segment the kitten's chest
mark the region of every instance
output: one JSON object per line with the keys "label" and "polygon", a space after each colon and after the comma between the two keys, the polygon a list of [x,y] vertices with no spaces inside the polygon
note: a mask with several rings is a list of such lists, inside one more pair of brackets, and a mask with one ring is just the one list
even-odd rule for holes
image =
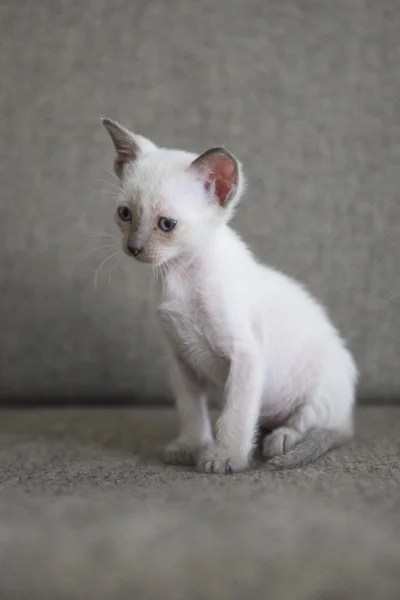
{"label": "kitten's chest", "polygon": [[158,308],[158,313],[167,336],[173,343],[180,353],[194,353],[197,347],[204,349],[207,344],[206,326],[205,321],[208,320],[202,305],[201,298],[186,287],[172,293],[164,293]]}
{"label": "kitten's chest", "polygon": [[201,376],[218,383],[226,370],[226,361],[215,325],[205,300],[193,290],[188,288],[175,292],[173,296],[165,295],[161,298],[158,311],[164,330],[175,352]]}

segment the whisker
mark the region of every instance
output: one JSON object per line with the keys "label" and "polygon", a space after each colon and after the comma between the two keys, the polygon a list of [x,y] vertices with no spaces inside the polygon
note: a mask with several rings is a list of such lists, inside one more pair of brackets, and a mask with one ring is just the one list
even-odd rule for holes
{"label": "whisker", "polygon": [[113,251],[117,251],[119,249],[115,246],[108,246],[104,248],[98,248],[90,249],[83,257],[84,260],[88,260],[92,258],[96,260],[98,260]]}
{"label": "whisker", "polygon": [[106,193],[110,195],[110,199],[115,201],[117,203],[121,201],[121,197],[123,197],[124,192],[129,195],[129,190],[124,182],[118,180],[118,185],[112,182],[103,179],[97,178],[93,178],[97,181],[110,186],[113,190],[105,190],[107,191],[102,190],[102,194]]}
{"label": "whisker", "polygon": [[94,282],[95,289],[97,290],[97,284],[98,278],[105,265],[113,258],[117,255],[117,251],[104,259],[96,269],[95,273]]}
{"label": "whisker", "polygon": [[86,251],[85,256],[87,257],[94,252],[114,249],[116,250],[120,248],[119,240],[111,238],[105,237],[104,238],[100,238],[98,242],[93,245],[91,244],[86,246]]}
{"label": "whisker", "polygon": [[108,169],[105,169],[108,174],[109,174],[116,179],[118,183],[117,188],[118,186],[119,191],[124,191],[127,193],[131,192],[130,191],[128,186],[125,181],[122,180],[113,173]]}
{"label": "whisker", "polygon": [[97,181],[107,185],[117,191],[117,193],[114,191],[112,192],[111,199],[115,201],[117,204],[121,202],[121,198],[125,195],[130,196],[132,195],[132,190],[130,190],[126,182],[122,180],[118,177],[111,171],[109,169],[105,169],[107,173],[115,179],[117,183],[113,182],[103,179],[95,177],[94,179]]}
{"label": "whisker", "polygon": [[120,192],[122,191],[122,189],[120,185],[116,185],[115,183],[105,180],[95,177],[94,179],[99,182],[103,183],[110,186],[114,188]]}
{"label": "whisker", "polygon": [[154,263],[151,264],[152,271],[152,275],[156,284],[158,281],[158,274],[157,265]]}
{"label": "whisker", "polygon": [[105,171],[114,178],[118,181],[119,184],[120,180],[118,176],[110,170],[107,168],[105,168]]}
{"label": "whisker", "polygon": [[117,240],[119,239],[117,235],[105,232],[104,232],[89,231],[84,233],[87,234],[95,236],[111,238]]}
{"label": "whisker", "polygon": [[109,285],[111,285],[111,282],[112,274],[117,271],[118,266],[121,255],[119,254],[118,253],[115,257],[113,262],[112,263],[110,268],[108,282],[109,280]]}

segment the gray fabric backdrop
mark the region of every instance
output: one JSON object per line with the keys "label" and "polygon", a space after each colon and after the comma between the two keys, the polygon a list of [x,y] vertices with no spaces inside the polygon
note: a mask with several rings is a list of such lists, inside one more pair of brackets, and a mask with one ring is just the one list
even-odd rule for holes
{"label": "gray fabric backdrop", "polygon": [[2,398],[54,395],[55,401],[89,393],[98,398],[143,400],[169,397],[163,348],[149,300],[150,274],[146,268],[123,259],[109,286],[107,268],[94,289],[96,258],[89,251],[100,247],[100,238],[88,232],[114,232],[112,186],[99,180],[113,181],[105,169],[111,167],[112,147],[98,120],[103,114],[115,118],[162,144],[200,151],[214,144],[225,144],[243,161],[251,186],[234,223],[261,258],[303,280],[327,305],[355,353],[362,375],[360,395],[384,398],[400,395],[398,364],[400,344],[400,216],[398,182],[400,155],[400,3],[396,0],[219,0],[85,0],[40,0],[36,2],[0,0],[0,124],[1,378]]}

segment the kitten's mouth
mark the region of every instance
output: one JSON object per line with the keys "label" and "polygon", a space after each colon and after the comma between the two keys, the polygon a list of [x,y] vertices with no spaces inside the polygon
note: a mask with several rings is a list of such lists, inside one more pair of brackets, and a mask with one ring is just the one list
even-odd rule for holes
{"label": "kitten's mouth", "polygon": [[138,262],[149,264],[156,263],[157,261],[151,257],[145,255],[141,255],[135,256],[129,255],[133,258]]}
{"label": "kitten's mouth", "polygon": [[129,257],[134,259],[136,261],[145,264],[158,264],[159,260],[157,258],[147,254],[143,252],[143,253],[138,254],[135,256],[128,251],[128,253]]}
{"label": "kitten's mouth", "polygon": [[133,251],[133,248],[129,248],[126,244],[123,247],[124,252],[128,257],[133,259],[138,262],[145,264],[150,264],[156,267],[161,267],[170,260],[170,257],[162,257],[148,252],[144,249]]}

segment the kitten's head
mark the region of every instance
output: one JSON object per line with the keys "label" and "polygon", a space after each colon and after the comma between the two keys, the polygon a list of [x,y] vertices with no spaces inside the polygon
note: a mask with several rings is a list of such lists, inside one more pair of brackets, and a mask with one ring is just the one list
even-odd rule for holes
{"label": "kitten's head", "polygon": [[228,151],[220,147],[211,149],[198,156],[185,152],[159,148],[146,138],[131,132],[109,119],[103,119],[103,124],[111,136],[116,152],[114,169],[121,182],[121,187],[116,214],[116,222],[123,235],[123,251],[143,262],[160,264],[184,254],[192,254],[206,245],[210,234],[218,227],[230,219],[242,192],[244,183],[239,162]]}

